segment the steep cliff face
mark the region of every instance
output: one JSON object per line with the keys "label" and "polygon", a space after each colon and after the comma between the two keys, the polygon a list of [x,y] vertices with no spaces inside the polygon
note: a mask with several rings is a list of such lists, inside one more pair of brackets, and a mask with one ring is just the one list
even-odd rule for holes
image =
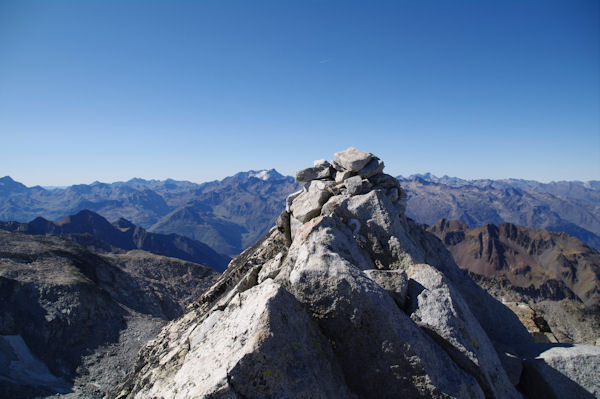
{"label": "steep cliff face", "polygon": [[555,295],[553,299],[578,298],[589,307],[600,304],[600,252],[588,247],[578,239],[563,233],[556,233],[541,229],[535,229],[504,223],[498,226],[488,225],[470,229],[463,222],[442,220],[427,229],[439,237],[448,247],[460,267],[473,273],[488,277],[505,277],[516,287],[530,287],[545,290],[547,296]]}
{"label": "steep cliff face", "polygon": [[505,223],[498,226],[488,225],[470,229],[463,222],[443,220],[427,229],[442,240],[453,255],[459,267],[468,271],[473,279],[481,286],[512,309],[526,326],[536,340],[543,342],[582,343],[593,345],[600,342],[600,253],[586,245],[578,239],[569,235]]}
{"label": "steep cliff face", "polygon": [[461,271],[438,239],[405,217],[405,196],[396,179],[383,173],[383,162],[371,154],[351,148],[335,155],[335,162],[315,161],[314,167],[299,171],[295,179],[306,183],[305,188],[289,196],[286,209],[265,238],[236,258],[214,286],[179,319],[166,326],[156,339],[141,351],[133,369],[111,396],[121,398],[245,398],[370,398],[403,397],[518,398],[522,395],[515,387],[521,380],[521,359],[532,345],[530,336],[515,314],[480,288]]}

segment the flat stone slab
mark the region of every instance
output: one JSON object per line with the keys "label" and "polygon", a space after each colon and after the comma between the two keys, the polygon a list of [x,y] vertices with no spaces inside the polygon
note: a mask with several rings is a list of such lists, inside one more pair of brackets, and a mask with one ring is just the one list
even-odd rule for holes
{"label": "flat stone slab", "polygon": [[373,154],[362,151],[350,146],[347,150],[335,153],[334,156],[335,162],[339,165],[341,165],[344,169],[352,171],[357,172],[364,168],[371,160],[375,158]]}
{"label": "flat stone slab", "polygon": [[308,168],[301,170],[296,173],[296,182],[308,182],[314,180],[326,179],[333,176],[333,168],[326,162],[314,167]]}

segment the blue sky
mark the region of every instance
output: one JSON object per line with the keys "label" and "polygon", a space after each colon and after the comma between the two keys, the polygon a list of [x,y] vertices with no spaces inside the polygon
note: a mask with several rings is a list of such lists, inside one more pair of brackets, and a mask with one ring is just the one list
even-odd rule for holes
{"label": "blue sky", "polygon": [[118,1],[0,0],[0,175],[8,175],[28,185],[57,185],[124,180],[134,177],[203,181],[226,177],[241,170],[275,168],[286,175],[350,146],[373,152],[386,162],[388,174],[430,173],[468,178],[524,178],[544,181],[600,179],[600,2],[595,0],[405,1]]}

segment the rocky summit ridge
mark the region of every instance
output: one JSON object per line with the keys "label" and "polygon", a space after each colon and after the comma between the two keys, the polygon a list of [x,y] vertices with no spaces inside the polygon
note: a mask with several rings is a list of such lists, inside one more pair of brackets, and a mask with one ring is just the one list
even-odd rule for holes
{"label": "rocky summit ridge", "polygon": [[320,160],[295,175],[305,188],[289,196],[275,227],[260,241],[237,257],[214,285],[178,319],[167,325],[156,338],[140,351],[134,367],[110,397],[123,398],[388,398],[394,397],[469,398],[574,397],[600,397],[598,378],[600,347],[536,345],[515,314],[480,288],[460,270],[439,239],[405,216],[405,195],[396,178],[383,173],[384,163],[372,154],[352,148],[335,154],[333,161]]}

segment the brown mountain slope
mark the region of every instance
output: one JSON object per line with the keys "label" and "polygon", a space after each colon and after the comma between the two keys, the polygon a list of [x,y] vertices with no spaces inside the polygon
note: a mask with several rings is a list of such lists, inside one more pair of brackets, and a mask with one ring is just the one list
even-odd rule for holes
{"label": "brown mountain slope", "polygon": [[430,227],[429,231],[437,235],[449,249],[460,267],[473,273],[487,277],[503,277],[509,280],[511,284],[517,287],[531,287],[548,291],[558,297],[552,299],[570,298],[570,290],[588,307],[600,304],[600,252],[590,248],[578,239],[563,233],[556,233],[541,229],[535,229],[504,223],[498,226],[490,224],[470,229],[463,222],[442,220]]}

